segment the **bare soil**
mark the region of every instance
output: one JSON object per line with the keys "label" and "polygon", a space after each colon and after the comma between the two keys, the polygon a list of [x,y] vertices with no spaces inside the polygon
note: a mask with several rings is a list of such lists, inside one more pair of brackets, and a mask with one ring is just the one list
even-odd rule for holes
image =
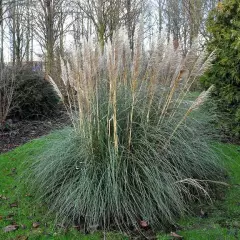
{"label": "bare soil", "polygon": [[27,142],[40,137],[48,134],[52,131],[63,127],[71,123],[67,115],[63,112],[54,118],[42,120],[29,120],[15,121],[8,119],[5,124],[0,126],[0,153],[3,153],[13,149]]}

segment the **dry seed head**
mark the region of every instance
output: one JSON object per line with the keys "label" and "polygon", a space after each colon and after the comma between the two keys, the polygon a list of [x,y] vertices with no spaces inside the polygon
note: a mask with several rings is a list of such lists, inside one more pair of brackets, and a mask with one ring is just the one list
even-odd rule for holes
{"label": "dry seed head", "polygon": [[64,99],[61,92],[58,87],[56,83],[54,81],[49,75],[47,78],[47,79],[51,84],[53,87],[55,91],[62,101],[64,100]]}
{"label": "dry seed head", "polygon": [[67,70],[63,59],[61,56],[60,60],[61,64],[61,77],[63,82],[66,87],[68,82],[68,77]]}
{"label": "dry seed head", "polygon": [[200,105],[201,106],[209,97],[209,96],[214,88],[214,85],[211,85],[208,89],[208,90],[202,92],[194,102],[190,108],[192,112],[192,110],[194,110],[198,109]]}

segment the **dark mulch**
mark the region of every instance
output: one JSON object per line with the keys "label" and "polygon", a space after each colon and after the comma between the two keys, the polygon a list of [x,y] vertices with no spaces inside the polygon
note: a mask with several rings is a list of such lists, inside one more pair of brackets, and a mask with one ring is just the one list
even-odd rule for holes
{"label": "dark mulch", "polygon": [[33,139],[40,137],[49,133],[53,130],[61,128],[69,124],[70,124],[70,122],[68,116],[63,112],[59,114],[53,118],[49,119],[41,120],[33,120],[29,121],[25,120],[21,121],[13,121],[9,118],[6,122],[5,125],[0,127],[0,153],[3,153],[13,149]]}

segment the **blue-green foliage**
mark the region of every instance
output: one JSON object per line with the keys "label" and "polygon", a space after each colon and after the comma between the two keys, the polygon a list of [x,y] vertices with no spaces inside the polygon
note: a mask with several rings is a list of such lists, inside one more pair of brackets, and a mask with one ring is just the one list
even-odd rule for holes
{"label": "blue-green foliage", "polygon": [[[219,165],[216,154],[209,146],[210,136],[205,134],[208,128],[208,118],[206,112],[201,118],[197,115],[186,119],[177,130],[173,136],[169,137],[181,120],[183,115],[189,107],[185,101],[172,114],[171,110],[159,121],[159,98],[157,93],[150,108],[149,119],[146,119],[147,104],[146,89],[142,88],[141,92],[137,95],[133,113],[132,140],[129,147],[129,136],[126,132],[128,127],[132,101],[129,89],[119,87],[117,96],[118,138],[118,153],[115,148],[111,124],[113,120],[107,121],[107,114],[112,111],[108,106],[109,94],[103,90],[98,96],[99,108],[91,108],[91,125],[83,126],[76,131],[72,128],[68,128],[61,131],[53,138],[49,138],[46,147],[30,168],[30,181],[34,191],[42,200],[46,201],[51,210],[56,213],[58,220],[68,224],[74,222],[81,223],[88,229],[95,225],[104,228],[118,227],[125,230],[132,227],[139,228],[139,220],[146,220],[155,230],[171,224],[175,224],[178,217],[188,211],[192,201],[205,196],[209,186],[209,180],[215,181],[222,178],[222,169]],[[159,89],[159,95],[165,94]]]}

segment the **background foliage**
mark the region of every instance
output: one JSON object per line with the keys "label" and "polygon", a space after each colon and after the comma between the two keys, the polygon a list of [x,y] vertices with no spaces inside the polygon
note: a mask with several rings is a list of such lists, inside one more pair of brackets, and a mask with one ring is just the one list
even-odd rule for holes
{"label": "background foliage", "polygon": [[240,2],[237,0],[232,0],[230,1],[223,1],[223,3],[219,3],[217,8],[210,13],[207,25],[208,30],[211,34],[211,38],[207,45],[209,52],[215,51],[216,57],[212,68],[207,73],[202,80],[203,84],[208,87],[209,85],[214,84],[216,88],[213,93],[213,97],[217,100],[219,110],[222,112],[222,116],[218,124],[222,129],[233,137],[240,137],[240,67],[239,63],[240,53]]}
{"label": "background foliage", "polygon": [[29,67],[25,67],[16,74],[15,87],[13,97],[14,107],[10,113],[11,117],[16,117],[22,119],[36,119],[48,117],[52,116],[55,112],[58,105],[59,99],[53,88],[49,82],[45,80],[42,72],[35,72]]}

